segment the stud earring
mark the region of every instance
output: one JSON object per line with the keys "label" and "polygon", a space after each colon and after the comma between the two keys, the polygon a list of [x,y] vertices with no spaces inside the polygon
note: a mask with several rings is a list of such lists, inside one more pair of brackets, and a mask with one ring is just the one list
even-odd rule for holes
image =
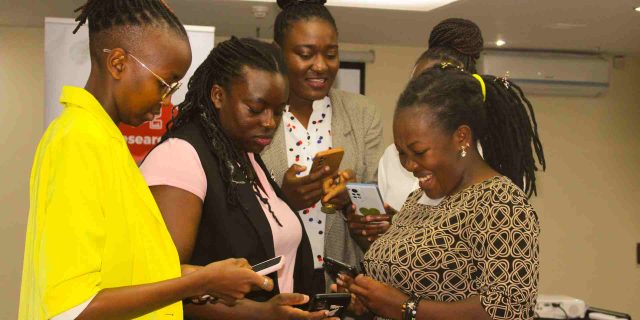
{"label": "stud earring", "polygon": [[469,147],[471,146],[467,143],[466,145],[461,147],[460,156],[461,158],[465,158],[467,154],[467,151],[466,151],[468,147]]}

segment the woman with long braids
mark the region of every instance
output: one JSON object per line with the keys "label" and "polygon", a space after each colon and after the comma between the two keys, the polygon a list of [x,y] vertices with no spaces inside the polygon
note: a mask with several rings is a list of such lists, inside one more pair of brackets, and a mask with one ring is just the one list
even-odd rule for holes
{"label": "woman with long braids", "polygon": [[[335,21],[328,9],[324,6],[325,0],[277,0],[282,10],[276,18],[274,29],[274,41],[281,47],[289,69],[290,92],[282,123],[276,132],[273,143],[261,154],[268,168],[273,170],[276,180],[282,184],[282,190],[302,218],[312,246],[315,270],[313,280],[314,292],[326,292],[330,277],[325,278],[323,267],[323,257],[328,256],[354,265],[362,260],[363,250],[368,244],[361,234],[351,236],[345,218],[355,216],[346,213],[351,207],[346,190],[328,202],[342,213],[326,214],[321,209],[323,205],[320,201],[323,196],[322,181],[327,178],[328,171],[319,170],[310,172],[313,159],[316,153],[341,146],[345,152],[340,169],[353,169],[357,181],[372,182],[376,180],[377,163],[382,153],[382,128],[379,110],[364,96],[331,88],[339,68],[339,57],[338,30]],[[390,219],[387,215],[376,215],[383,221]]]}
{"label": "woman with long braids", "polygon": [[[476,62],[483,48],[483,40],[481,31],[475,23],[466,19],[450,18],[439,22],[432,30],[429,37],[428,48],[417,60],[412,71],[411,78],[415,77],[431,66],[445,62],[457,65],[472,73],[476,73]],[[400,209],[410,193],[418,188],[418,179],[414,177],[412,173],[403,168],[398,157],[398,149],[392,144],[387,147],[379,163],[378,170],[378,184],[382,196],[385,202],[395,209]],[[424,195],[423,202],[429,204],[437,204],[440,199],[431,199]],[[377,236],[375,232],[385,230],[373,229],[366,232],[373,239]],[[366,225],[362,226],[366,231]]]}
{"label": "woman with long braids", "polygon": [[272,280],[254,273],[245,259],[230,259],[201,267],[181,265],[174,245],[156,204],[137,167],[117,126],[120,122],[135,126],[152,119],[160,110],[162,104],[168,104],[191,63],[191,50],[184,27],[162,0],[91,0],[79,9],[78,28],[88,21],[91,64],[91,72],[84,88],[64,86],[60,100],[66,109],[48,128],[38,147],[31,175],[30,204],[20,298],[19,319],[29,320],[102,319],[183,319],[181,299],[209,295],[231,304],[256,286],[269,290],[273,285]]}
{"label": "woman with long braids", "polygon": [[178,116],[170,123],[164,139],[143,161],[141,169],[159,206],[178,251],[182,263],[201,265],[235,256],[246,258],[252,265],[277,256],[284,256],[284,267],[270,275],[275,283],[273,292],[253,292],[235,305],[187,303],[184,310],[187,318],[210,319],[322,319],[326,315],[323,311],[311,313],[295,308],[309,301],[312,260],[310,246],[300,219],[288,206],[280,189],[268,172],[258,153],[270,143],[281,118],[288,96],[287,66],[280,51],[276,46],[252,39],[233,38],[216,45],[191,78],[185,100],[178,105]]}
{"label": "woman with long braids", "polygon": [[[365,256],[365,274],[354,279],[341,275],[338,284],[355,294],[355,310],[368,310],[381,318],[400,319],[533,319],[537,291],[539,263],[538,256],[539,221],[522,188],[534,192],[536,162],[545,165],[532,108],[517,86],[505,79],[468,73],[460,67],[445,63],[424,71],[409,83],[399,99],[394,119],[394,140],[405,168],[418,178],[420,188],[410,195],[388,231],[373,243]],[[424,192],[431,199],[444,198],[436,206],[419,202]],[[484,160],[477,148],[478,140],[483,148]]]}

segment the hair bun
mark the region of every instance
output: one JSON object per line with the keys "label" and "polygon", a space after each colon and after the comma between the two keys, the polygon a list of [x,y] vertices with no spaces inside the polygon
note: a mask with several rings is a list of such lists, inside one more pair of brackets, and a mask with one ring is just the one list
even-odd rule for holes
{"label": "hair bun", "polygon": [[431,32],[429,39],[429,48],[442,47],[451,48],[456,50],[461,53],[478,59],[483,48],[483,40],[480,28],[473,22],[469,20],[458,18],[449,18],[436,25]]}
{"label": "hair bun", "polygon": [[302,4],[311,4],[324,5],[326,2],[326,0],[277,0],[277,5],[283,10],[285,10],[291,7]]}

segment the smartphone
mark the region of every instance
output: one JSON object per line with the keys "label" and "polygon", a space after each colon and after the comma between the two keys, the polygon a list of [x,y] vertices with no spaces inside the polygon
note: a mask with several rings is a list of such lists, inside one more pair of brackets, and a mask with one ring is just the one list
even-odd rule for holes
{"label": "smartphone", "polygon": [[320,169],[325,166],[329,166],[331,174],[338,171],[341,161],[344,155],[344,148],[333,148],[331,149],[319,152],[315,155],[310,172],[314,172]]}
{"label": "smartphone", "polygon": [[377,184],[357,183],[346,183],[347,189],[352,203],[356,205],[356,213],[363,216],[372,215],[385,214],[386,212],[381,194],[378,188]]}
{"label": "smartphone", "polygon": [[335,280],[339,273],[343,273],[353,278],[354,278],[361,272],[356,266],[352,266],[341,261],[334,259],[330,257],[324,257],[324,261],[323,266],[326,272]]}
{"label": "smartphone", "polygon": [[329,311],[328,317],[337,317],[341,318],[343,314],[349,305],[351,301],[351,293],[326,293],[324,294],[317,294],[313,296],[309,305],[308,311],[312,312],[316,311],[325,310]]}
{"label": "smartphone", "polygon": [[[260,275],[265,276],[273,272],[275,272],[282,268],[284,263],[284,256],[279,256],[272,258],[259,263],[252,266],[252,270]],[[212,301],[216,300],[210,295],[206,294],[199,297],[200,301]]]}
{"label": "smartphone", "polygon": [[284,256],[279,256],[272,258],[252,266],[252,270],[257,273],[264,276],[277,271],[283,267],[284,261]]}

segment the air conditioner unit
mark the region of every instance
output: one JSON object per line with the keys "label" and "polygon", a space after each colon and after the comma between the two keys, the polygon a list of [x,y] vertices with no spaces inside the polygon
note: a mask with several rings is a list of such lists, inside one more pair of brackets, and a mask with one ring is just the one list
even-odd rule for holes
{"label": "air conditioner unit", "polygon": [[478,62],[478,71],[482,74],[489,74],[500,77],[506,77],[522,88],[525,94],[532,95],[575,96],[596,97],[606,93],[609,87],[610,69],[608,60],[599,55],[526,51],[495,51],[485,51]]}

